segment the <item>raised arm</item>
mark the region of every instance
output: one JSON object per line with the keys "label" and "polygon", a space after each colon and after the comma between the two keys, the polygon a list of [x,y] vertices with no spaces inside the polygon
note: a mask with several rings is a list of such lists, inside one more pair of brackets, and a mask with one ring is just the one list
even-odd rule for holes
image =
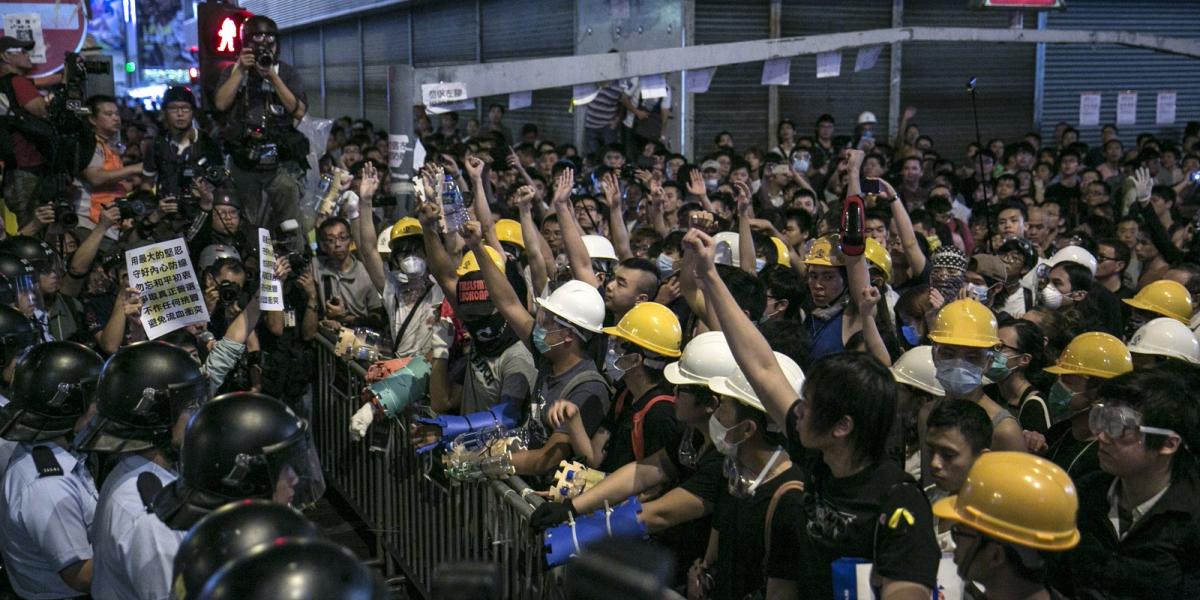
{"label": "raised arm", "polygon": [[798,396],[781,369],[768,343],[751,320],[741,309],[717,273],[714,261],[716,245],[712,237],[696,229],[692,229],[685,236],[683,242],[685,253],[694,253],[693,266],[697,283],[704,294],[705,302],[715,312],[737,362],[763,404],[770,418],[780,427],[785,427],[788,412]]}
{"label": "raised arm", "polygon": [[378,251],[376,242],[377,238],[377,233],[373,217],[373,197],[377,190],[380,182],[379,174],[371,162],[367,160],[362,170],[356,192],[359,198],[359,215],[356,221],[360,240],[359,247],[359,253],[369,276],[378,291],[382,293],[385,287],[387,274],[385,265]]}
{"label": "raised arm", "polygon": [[[528,345],[534,325],[534,319],[503,273],[491,260],[480,258],[478,262],[485,284],[498,311],[507,321],[515,334]],[[479,257],[484,257],[479,222],[468,222],[463,229],[463,237],[467,247]]]}
{"label": "raised arm", "polygon": [[910,277],[917,277],[924,271],[927,260],[919,245],[910,217],[906,208],[900,200],[893,186],[884,179],[876,178],[890,203],[891,213],[901,239],[904,252],[908,262]]}
{"label": "raised arm", "polygon": [[697,199],[705,210],[710,212],[714,212],[713,206],[708,197],[703,175],[699,168],[693,168],[690,172],[690,178],[686,185],[688,193]]}
{"label": "raised arm", "polygon": [[620,183],[615,172],[610,171],[602,177],[601,184],[609,209],[608,217],[610,237],[619,260],[624,260],[633,257],[629,239],[629,233],[624,220],[624,214],[625,208],[621,192]]}
{"label": "raised arm", "polygon": [[572,271],[573,278],[584,282],[593,287],[599,287],[599,282],[591,268],[591,260],[582,238],[582,230],[579,225],[570,200],[570,196],[574,181],[574,169],[568,168],[562,171],[556,179],[553,200],[553,207],[561,228],[564,246]]}
{"label": "raised arm", "polygon": [[743,183],[739,182],[735,184],[735,189],[738,214],[739,252],[739,268],[752,275],[756,274],[756,254],[753,241],[751,222],[754,218],[754,213],[751,201],[749,187]]}
{"label": "raised arm", "polygon": [[466,158],[465,167],[471,181],[474,197],[472,206],[476,219],[480,222],[486,243],[502,254],[503,249],[496,234],[494,218],[488,200],[485,186],[491,185],[484,177],[484,161],[474,156]]}
{"label": "raised arm", "polygon": [[531,282],[533,287],[532,296],[536,297],[545,289],[549,279],[549,269],[546,257],[551,254],[549,247],[535,224],[532,212],[532,201],[535,193],[533,186],[525,185],[517,189],[514,199],[518,209],[520,225],[525,246],[525,254],[530,270]]}
{"label": "raised arm", "polygon": [[417,217],[422,227],[422,234],[428,268],[447,298],[456,307],[457,280],[456,265],[447,251],[438,230],[438,225],[441,214],[441,204],[434,202],[427,202],[418,206]]}
{"label": "raised arm", "polygon": [[120,220],[120,211],[114,204],[105,207],[101,210],[98,224],[91,231],[72,255],[63,284],[63,294],[73,297],[77,296],[81,291],[107,231]]}

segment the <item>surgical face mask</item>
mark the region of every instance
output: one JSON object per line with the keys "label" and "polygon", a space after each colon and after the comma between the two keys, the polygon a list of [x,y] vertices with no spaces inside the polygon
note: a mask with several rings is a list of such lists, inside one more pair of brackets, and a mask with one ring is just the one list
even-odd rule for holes
{"label": "surgical face mask", "polygon": [[656,260],[656,265],[659,272],[660,276],[665,277],[669,275],[673,272],[675,259],[670,255],[665,253],[660,253]]}
{"label": "surgical face mask", "polygon": [[[1090,406],[1086,409],[1069,414],[1070,406],[1071,401],[1077,393],[1069,388],[1059,379],[1054,382],[1050,389],[1046,400],[1052,416],[1061,415],[1065,415],[1069,418],[1086,411],[1090,410]],[[1062,419],[1055,418],[1055,422]]]}
{"label": "surgical face mask", "polygon": [[965,359],[959,358],[948,359],[936,361],[936,378],[946,391],[948,397],[955,398],[965,397],[981,387],[982,383],[983,368]]}
{"label": "surgical face mask", "polygon": [[755,268],[756,272],[761,272],[765,268],[767,260],[764,258],[757,257],[755,260]]}
{"label": "surgical face mask", "polygon": [[793,160],[793,168],[796,172],[801,173],[806,173],[810,166],[810,160],[805,158]]}
{"label": "surgical face mask", "polygon": [[748,498],[753,497],[756,491],[782,455],[782,448],[777,448],[764,467],[753,480],[741,474],[741,470],[734,456],[726,456],[723,467],[728,486],[729,494],[737,498]]}
{"label": "surgical face mask", "polygon": [[425,275],[427,268],[425,259],[416,255],[410,255],[403,258],[400,263],[400,269],[411,278],[420,278]]}
{"label": "surgical face mask", "polygon": [[714,178],[705,179],[705,185],[707,190],[711,192],[716,190],[719,185],[719,179]]}
{"label": "surgical face mask", "polygon": [[548,333],[546,329],[539,325],[535,325],[531,333],[531,340],[534,346],[541,354],[545,354],[549,352],[555,347],[564,343],[549,344],[546,340]]}
{"label": "surgical face mask", "polygon": [[967,287],[969,296],[974,299],[982,303],[986,303],[988,299],[988,287],[986,286],[972,283],[968,283]]}
{"label": "surgical face mask", "polygon": [[769,199],[770,205],[775,208],[779,208],[783,206],[785,202],[784,196],[774,196]]}
{"label": "surgical face mask", "polygon": [[741,442],[728,442],[726,438],[730,429],[721,424],[714,413],[709,420],[709,429],[710,437],[715,447],[722,455],[729,456],[735,456],[737,448]]}
{"label": "surgical face mask", "polygon": [[614,347],[609,349],[607,356],[604,370],[606,375],[615,383],[623,379],[624,375],[633,367],[631,366],[622,367],[618,364],[622,360],[633,355],[631,354],[623,353],[618,349]]}
{"label": "surgical face mask", "polygon": [[908,325],[901,325],[900,330],[901,334],[908,345],[913,347],[921,345],[921,335],[914,326]]}
{"label": "surgical face mask", "polygon": [[1008,363],[1011,358],[1002,352],[996,352],[993,357],[991,366],[986,370],[985,375],[994,382],[1000,382],[1007,378],[1011,374],[1013,369]]}
{"label": "surgical face mask", "polygon": [[1047,283],[1038,293],[1040,303],[1050,309],[1056,309],[1062,306],[1064,296],[1052,283]]}

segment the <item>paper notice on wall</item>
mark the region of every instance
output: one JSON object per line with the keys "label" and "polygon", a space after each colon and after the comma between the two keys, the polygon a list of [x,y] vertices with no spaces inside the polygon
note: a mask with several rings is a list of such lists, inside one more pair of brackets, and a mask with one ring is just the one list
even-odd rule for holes
{"label": "paper notice on wall", "polygon": [[532,106],[532,91],[512,92],[508,97],[508,111],[518,110]]}
{"label": "paper notice on wall", "polygon": [[388,134],[388,163],[389,169],[400,169],[402,166],[407,155],[411,150],[409,146],[409,136],[400,134]]}
{"label": "paper notice on wall", "polygon": [[653,99],[664,98],[668,94],[666,77],[662,74],[656,75],[648,75],[640,78],[640,95],[642,99]]}
{"label": "paper notice on wall", "polygon": [[818,53],[816,59],[816,78],[823,78],[838,77],[840,74],[842,56],[841,51],[831,51],[833,52]]}
{"label": "paper notice on wall", "polygon": [[1161,91],[1157,93],[1156,110],[1156,117],[1155,121],[1156,125],[1170,125],[1175,123],[1176,115],[1176,109],[1177,93],[1173,91]]}
{"label": "paper notice on wall", "polygon": [[593,83],[574,85],[572,89],[572,104],[576,106],[586,105],[594,100],[597,96],[599,92],[599,87]]}
{"label": "paper notice on wall", "polygon": [[27,13],[23,14],[5,14],[3,23],[5,36],[14,37],[21,40],[34,42],[34,47],[30,52],[30,59],[33,64],[44,64],[46,60],[46,46],[43,34],[41,15],[37,13]]}
{"label": "paper notice on wall", "polygon": [[259,272],[260,276],[259,297],[259,303],[261,311],[284,311],[282,283],[275,275],[276,261],[274,249],[269,230],[260,227],[258,231],[259,245]]}
{"label": "paper notice on wall", "polygon": [[761,85],[779,85],[786,86],[790,84],[790,58],[777,58],[764,61],[761,81]]}
{"label": "paper notice on wall", "polygon": [[125,251],[125,256],[130,286],[138,291],[141,302],[140,320],[149,339],[154,339],[185,326],[209,322],[209,316],[203,297],[203,287],[196,277],[184,238],[174,239]]}
{"label": "paper notice on wall", "polygon": [[884,46],[880,45],[859,48],[857,53],[854,71],[858,72],[872,69],[876,64]]}
{"label": "paper notice on wall", "polygon": [[458,102],[431,105],[427,105],[425,109],[427,113],[436,115],[450,112],[473,111],[476,107],[476,103],[475,99],[469,99]]}
{"label": "paper notice on wall", "polygon": [[685,91],[689,93],[705,93],[708,91],[716,71],[716,67],[711,67],[705,69],[689,70],[685,72]]}
{"label": "paper notice on wall", "polygon": [[1137,98],[1138,94],[1134,91],[1126,91],[1118,93],[1117,104],[1117,112],[1116,121],[1118,125],[1131,125],[1136,124]]}
{"label": "paper notice on wall", "polygon": [[421,85],[423,104],[427,106],[438,104],[450,104],[460,102],[467,99],[467,91],[463,82],[439,82],[437,83],[427,83]]}
{"label": "paper notice on wall", "polygon": [[1078,121],[1080,126],[1095,126],[1099,124],[1100,116],[1101,98],[1101,94],[1097,92],[1085,92],[1080,94],[1080,98],[1079,117]]}

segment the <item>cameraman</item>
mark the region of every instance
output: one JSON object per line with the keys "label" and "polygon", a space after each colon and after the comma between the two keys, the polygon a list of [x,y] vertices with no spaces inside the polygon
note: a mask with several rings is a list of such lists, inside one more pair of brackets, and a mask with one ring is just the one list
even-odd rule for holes
{"label": "cameraman", "polygon": [[[233,156],[232,176],[236,190],[253,224],[273,228],[282,221],[297,217],[301,191],[300,177],[308,150],[308,141],[294,126],[306,113],[305,94],[300,76],[291,66],[278,60],[277,26],[271,19],[260,15],[249,18],[242,27],[243,45],[238,62],[221,73],[214,101],[217,110],[229,115],[226,133]],[[270,205],[262,206],[264,192]]]}
{"label": "cameraman", "polygon": [[95,137],[95,149],[91,159],[82,172],[83,196],[78,208],[81,212],[80,226],[91,230],[100,219],[100,213],[104,207],[124,196],[132,189],[127,179],[143,174],[143,163],[138,163],[127,166],[123,164],[123,148],[118,145],[118,136],[121,129],[121,119],[116,99],[106,95],[95,95],[87,99],[87,105],[91,112],[88,119]]}
{"label": "cameraman", "polygon": [[212,194],[211,209],[203,225],[189,241],[189,247],[202,249],[214,244],[224,245],[233,247],[243,256],[249,256],[257,247],[257,238],[254,230],[245,219],[239,198],[226,189],[217,189]]}
{"label": "cameraman", "polygon": [[166,90],[162,99],[162,120],[165,127],[149,146],[143,162],[144,187],[155,191],[160,198],[174,197],[179,210],[178,214],[191,218],[199,212],[198,197],[207,193],[208,187],[200,183],[210,171],[223,175],[224,159],[217,144],[195,126],[193,120],[196,108],[195,96],[186,86],[172,86]]}
{"label": "cameraman", "polygon": [[[9,139],[10,148],[0,148],[1,153],[13,162],[6,167],[3,179],[3,196],[7,206],[18,218],[19,223],[23,225],[32,220],[40,180],[48,174],[46,157],[33,140],[29,140],[19,131],[14,130],[18,127],[14,122]],[[34,118],[44,120],[49,118],[48,102],[39,92],[31,79],[25,76],[33,70],[30,53],[35,43],[8,36],[0,37],[0,91],[3,95],[6,107],[0,109],[0,115],[10,116],[22,109]],[[50,128],[47,121],[45,127]]]}

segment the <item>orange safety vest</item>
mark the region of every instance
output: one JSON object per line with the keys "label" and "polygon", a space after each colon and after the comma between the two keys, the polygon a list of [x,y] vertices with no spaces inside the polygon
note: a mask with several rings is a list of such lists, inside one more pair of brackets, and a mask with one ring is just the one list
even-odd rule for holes
{"label": "orange safety vest", "polygon": [[[93,187],[91,191],[90,218],[94,223],[98,223],[101,210],[119,198],[125,196],[129,191],[129,186],[123,181],[118,180],[99,186]],[[96,136],[97,147],[101,149],[104,159],[102,170],[107,171],[116,171],[125,167],[122,158],[103,138]]]}

